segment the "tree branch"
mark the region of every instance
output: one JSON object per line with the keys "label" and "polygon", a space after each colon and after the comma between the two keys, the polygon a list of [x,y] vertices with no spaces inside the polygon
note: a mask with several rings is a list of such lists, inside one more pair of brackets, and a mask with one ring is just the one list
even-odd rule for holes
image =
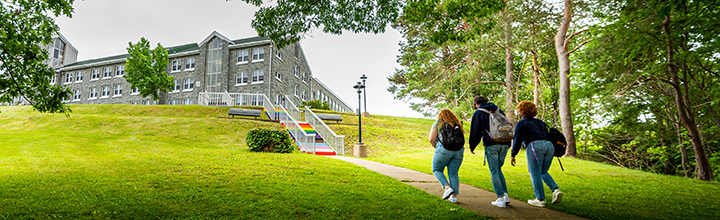
{"label": "tree branch", "polygon": [[[584,29],[574,33],[567,37],[566,38],[563,43],[563,46],[566,50],[570,40],[577,35],[579,35],[579,34],[588,30],[590,29]],[[568,54],[570,54],[569,52]]]}
{"label": "tree branch", "polygon": [[587,43],[593,40],[594,39],[589,39],[583,42],[572,50],[568,52],[568,55],[579,49],[581,47]]}

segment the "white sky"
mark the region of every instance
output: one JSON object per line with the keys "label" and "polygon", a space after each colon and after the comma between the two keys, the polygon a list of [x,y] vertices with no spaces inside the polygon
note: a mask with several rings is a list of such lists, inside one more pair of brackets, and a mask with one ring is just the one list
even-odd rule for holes
{"label": "white sky", "polygon": [[[240,1],[210,0],[124,0],[120,1],[102,0],[76,0],[73,6],[75,10],[73,18],[61,17],[55,19],[62,33],[79,52],[78,61],[98,58],[126,53],[128,42],[136,43],[143,36],[150,41],[153,47],[159,42],[165,47],[200,42],[215,30],[232,40],[257,36],[257,32],[250,27],[255,11],[260,9]],[[358,104],[357,93],[352,87],[363,73],[367,76],[367,102],[368,112],[374,115],[386,115],[410,117],[423,117],[420,113],[413,111],[406,102],[393,99],[393,95],[387,91],[389,84],[387,78],[393,74],[395,69],[401,67],[396,63],[401,37],[398,31],[388,27],[385,33],[376,35],[347,33],[339,36],[327,34],[318,29],[300,42],[303,48],[313,74],[354,109]]]}

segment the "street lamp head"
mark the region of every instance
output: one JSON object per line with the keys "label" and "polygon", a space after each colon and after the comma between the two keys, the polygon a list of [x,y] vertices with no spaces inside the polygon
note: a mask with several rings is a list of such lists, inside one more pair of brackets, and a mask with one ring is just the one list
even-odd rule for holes
{"label": "street lamp head", "polygon": [[361,78],[364,82],[367,78],[364,73],[360,78],[360,80]]}
{"label": "street lamp head", "polygon": [[360,82],[356,82],[358,83],[352,87],[356,89],[357,89],[358,93],[361,93],[361,90],[366,87]]}

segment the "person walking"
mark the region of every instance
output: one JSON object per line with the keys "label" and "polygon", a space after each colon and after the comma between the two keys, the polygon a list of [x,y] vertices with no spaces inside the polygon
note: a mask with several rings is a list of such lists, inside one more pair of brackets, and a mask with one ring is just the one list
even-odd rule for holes
{"label": "person walking", "polygon": [[548,172],[551,165],[554,153],[554,148],[547,134],[547,126],[545,122],[539,119],[534,118],[537,114],[537,107],[533,102],[527,101],[523,101],[518,104],[517,109],[522,119],[516,123],[511,158],[511,165],[514,166],[516,162],[515,157],[519,152],[521,144],[525,144],[528,167],[535,195],[535,199],[526,201],[531,205],[542,207],[546,205],[543,182],[552,190],[552,204],[561,203],[563,195],[555,181]]}
{"label": "person walking", "polygon": [[[452,127],[459,126],[463,133],[462,125],[454,113],[448,109],[444,109],[439,112],[438,119],[432,126],[429,135],[429,143],[436,149],[433,157],[432,166],[433,173],[440,183],[444,190],[443,199],[447,199],[453,203],[457,203],[457,195],[459,195],[459,179],[458,172],[463,160],[464,152],[464,146],[462,146],[458,149],[447,149],[442,143],[442,139],[441,130],[446,123],[451,125]],[[447,166],[447,174],[448,178],[446,179],[443,171]]]}
{"label": "person walking", "polygon": [[494,112],[498,111],[504,115],[504,112],[497,106],[486,98],[481,96],[474,97],[474,105],[476,110],[473,115],[471,123],[471,129],[469,139],[470,152],[475,155],[474,151],[481,139],[485,150],[485,160],[487,160],[488,167],[490,171],[492,184],[497,197],[496,201],[491,202],[492,205],[503,208],[510,202],[505,178],[502,169],[510,146],[510,142],[497,142],[490,138],[489,133],[489,120],[490,112]]}

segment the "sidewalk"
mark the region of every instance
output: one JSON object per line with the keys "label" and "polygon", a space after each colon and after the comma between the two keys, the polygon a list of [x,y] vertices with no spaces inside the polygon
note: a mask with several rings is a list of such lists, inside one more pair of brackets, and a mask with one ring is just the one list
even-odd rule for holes
{"label": "sidewalk", "polygon": [[[580,217],[562,212],[549,209],[536,207],[528,204],[524,201],[517,200],[511,198],[510,204],[505,208],[498,208],[489,203],[497,199],[495,193],[461,183],[462,194],[457,204],[464,208],[472,210],[484,216],[490,216],[499,219],[586,219]],[[430,194],[440,197],[443,191],[439,185],[437,179],[432,175],[404,168],[351,157],[333,156],[329,157],[346,161],[366,168],[373,171],[404,181],[405,183],[423,190]]]}

